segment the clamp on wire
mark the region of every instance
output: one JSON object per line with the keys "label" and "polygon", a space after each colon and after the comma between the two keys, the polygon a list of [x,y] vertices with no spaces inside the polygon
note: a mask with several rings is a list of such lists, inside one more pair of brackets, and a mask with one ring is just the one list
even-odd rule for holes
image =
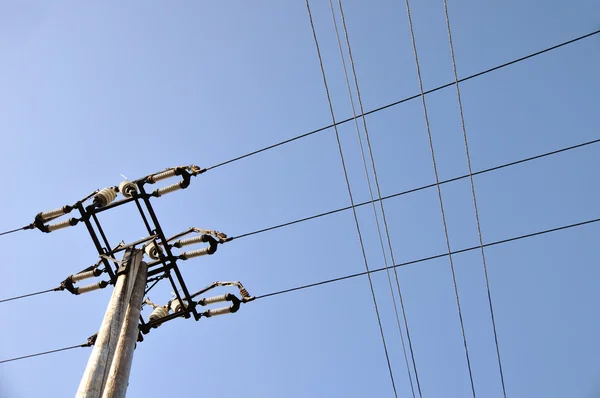
{"label": "clamp on wire", "polygon": [[46,224],[64,215],[68,214],[80,204],[94,197],[94,204],[100,207],[104,206],[113,201],[116,196],[116,192],[113,197],[110,190],[115,191],[111,188],[106,188],[100,191],[97,190],[88,195],[84,198],[73,205],[66,205],[60,208],[44,212],[41,212],[36,215],[33,223],[24,228],[27,229],[32,229],[36,228],[43,232],[48,233],[61,229],[76,225],[82,220],[75,218],[71,218],[52,224]]}
{"label": "clamp on wire", "polygon": [[33,223],[30,225],[28,229],[38,228],[42,232],[48,233],[71,226],[75,225],[80,221],[75,218],[70,218],[66,220],[56,223],[52,224],[46,224],[53,220],[71,212],[75,207],[75,206],[66,205],[60,208],[44,212],[38,213],[35,218]]}
{"label": "clamp on wire", "polygon": [[188,187],[190,183],[191,177],[202,173],[206,171],[206,169],[202,169],[195,165],[190,165],[188,166],[181,166],[167,169],[164,171],[150,175],[140,180],[144,183],[153,184],[159,181],[177,176],[181,176],[182,180],[179,182],[153,191],[151,195],[157,197],[173,192],[180,189],[184,189]]}
{"label": "clamp on wire", "polygon": [[234,313],[238,311],[241,303],[246,303],[254,300],[255,296],[250,296],[248,292],[239,281],[230,281],[228,282],[214,282],[209,286],[193,294],[190,298],[193,298],[217,287],[222,286],[234,286],[238,287],[241,297],[241,299],[234,295],[235,294],[227,293],[222,295],[205,298],[201,298],[197,303],[198,305],[205,306],[216,303],[228,301],[232,303],[230,306],[213,309],[210,309],[200,314],[202,316],[208,317],[227,314],[230,313]]}
{"label": "clamp on wire", "polygon": [[75,286],[76,283],[82,280],[100,276],[104,271],[97,267],[101,264],[101,260],[95,264],[87,268],[76,274],[71,275],[66,278],[56,290],[66,290],[75,295],[81,294],[104,288],[108,286],[111,283],[107,281],[99,281],[99,282],[79,287]]}
{"label": "clamp on wire", "polygon": [[178,316],[183,315],[188,312],[190,307],[199,305],[206,306],[221,302],[231,302],[230,306],[212,309],[200,313],[200,317],[209,317],[238,312],[241,304],[252,301],[256,298],[250,295],[243,285],[238,281],[232,281],[228,282],[215,282],[190,296],[191,299],[217,287],[224,286],[234,286],[238,287],[241,297],[240,299],[232,293],[228,293],[217,296],[202,298],[196,302],[192,301],[189,306],[185,299],[182,304],[177,298],[174,298],[165,305],[161,306],[154,303],[147,297],[144,302],[154,308],[148,319],[148,328],[144,333],[148,332],[150,328],[157,328],[163,323]]}
{"label": "clamp on wire", "polygon": [[[169,239],[168,242],[175,240],[171,245],[171,247],[180,248],[197,243],[207,243],[210,245],[204,248],[185,252],[182,253],[177,257],[182,260],[188,260],[188,259],[205,255],[213,255],[217,250],[218,245],[232,240],[224,233],[212,230],[206,230],[193,227],[192,228]],[[192,233],[197,233],[198,235],[190,238],[180,239],[181,237]]]}

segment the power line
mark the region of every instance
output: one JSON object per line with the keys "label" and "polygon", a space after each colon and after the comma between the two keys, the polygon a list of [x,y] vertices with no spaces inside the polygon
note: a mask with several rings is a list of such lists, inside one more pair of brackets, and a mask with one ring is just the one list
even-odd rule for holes
{"label": "power line", "polygon": [[[513,60],[465,77],[458,80],[458,84],[487,74],[494,71],[499,70],[512,65],[543,54],[593,36],[600,34],[600,29],[575,38],[544,49]],[[220,167],[243,159],[274,148],[315,134],[331,128],[351,121],[356,118],[352,117],[337,122],[285,140],[231,159],[217,164],[207,168],[206,171]],[[419,93],[374,109],[360,114],[356,117],[363,117],[398,105],[421,97],[421,93]],[[427,95],[432,93],[455,85],[457,81],[453,81],[426,91],[422,94]]]}
{"label": "power line", "polygon": [[0,233],[0,236],[11,234],[22,230],[33,229],[29,226],[25,226],[17,229],[7,231]]}
{"label": "power line", "polygon": [[[596,139],[571,146],[533,156],[474,172],[471,174],[474,176],[480,175],[536,160],[550,156],[595,144],[600,143],[600,139]],[[347,206],[288,222],[257,230],[241,234],[231,239],[239,239],[266,232],[288,226],[352,209],[351,206]],[[414,193],[423,190],[436,187],[436,183],[432,183],[393,194],[381,197],[381,201]],[[439,182],[440,186],[446,184],[469,178],[469,174],[465,174],[460,176],[455,177],[445,180]],[[372,201],[366,201],[355,204],[355,208],[367,205]]]}
{"label": "power line", "polygon": [[[392,298],[393,306],[401,342],[409,380],[413,398],[415,397],[415,390],[409,364],[405,341],[402,331],[399,314],[394,293],[386,254],[378,215],[376,210],[372,187],[361,137],[356,113],[345,63],[333,7],[332,0],[330,0],[330,4],[340,51],[344,65],[344,72],[351,102],[355,125],[359,140],[363,164],[368,185],[371,202],[384,261],[387,277]],[[379,202],[392,264],[395,264],[395,260],[385,212],[381,196],[381,191],[370,139],[366,118],[362,117],[363,125],[367,144]],[[339,9],[343,28],[356,91],[361,114],[365,114],[353,55],[350,43],[348,30],[343,9],[342,1],[338,0]],[[422,394],[408,325],[403,298],[396,268],[393,268],[403,319],[406,327],[407,339],[417,386],[418,392],[422,398]]]}
{"label": "power line", "polygon": [[88,347],[92,344],[86,343],[85,344],[77,345],[58,349],[42,352],[14,358],[9,359],[0,361],[0,364],[9,362],[16,361],[33,357],[40,356],[73,349],[75,348]]}
{"label": "power line", "polygon": [[423,86],[423,81],[420,68],[417,49],[410,10],[409,0],[405,1],[414,56],[421,95],[422,103],[427,131],[436,184],[438,195],[448,255],[456,299],[458,314],[463,340],[468,370],[473,397],[476,396],[470,359],[461,308],[458,288],[451,250],[448,228],[444,208],[442,195],[435,155],[430,125],[425,98]]}
{"label": "power line", "polygon": [[[373,269],[368,272],[361,272],[330,279],[273,292],[257,296],[256,299],[266,298],[318,286],[341,281],[379,272],[384,271],[385,267]],[[488,247],[505,244],[511,242],[551,233],[600,222],[600,218],[597,218],[585,221],[545,230],[492,242],[484,244],[483,247]],[[479,245],[453,251],[447,254],[447,252],[431,256],[405,262],[393,265],[394,268],[425,262],[446,257],[450,255],[454,255],[480,249],[482,246]]]}
{"label": "power line", "polygon": [[[342,148],[334,113],[333,106],[327,81],[322,58],[318,42],[315,28],[309,3],[309,0],[306,0],[306,4],[310,21],[311,28],[314,40],[322,76],[334,129],[340,157],[344,174],[347,189],[353,213],[366,271],[369,272],[369,267],[355,206],[345,162]],[[397,398],[397,392],[386,343],[382,324],[375,294],[373,283],[368,272],[368,280],[376,314],[388,368],[391,381],[395,397]]]}
{"label": "power line", "polygon": [[[589,220],[554,228],[518,236],[488,243],[482,244],[484,248],[508,243],[537,236],[592,224],[600,221],[600,217]],[[385,270],[385,266],[380,268],[373,269],[368,272],[360,272],[318,282],[273,292],[262,295],[256,296],[256,299],[269,297],[300,290],[353,278],[366,275],[370,273],[377,273]],[[425,262],[449,256],[449,252],[409,261],[393,265],[393,268]],[[458,250],[452,251],[451,255],[459,254],[479,249],[481,249],[482,246],[478,245]],[[19,297],[26,297],[27,295]]]}
{"label": "power line", "polygon": [[61,290],[58,288],[52,288],[54,289],[50,289],[32,293],[27,294],[19,296],[9,298],[0,300],[0,303],[8,302],[9,301],[16,300],[36,295],[44,294],[46,293]]}
{"label": "power line", "polygon": [[[574,43],[593,36],[600,34],[600,29],[575,38],[544,49],[505,63],[496,66],[460,79],[457,81],[460,83],[485,75],[492,72],[543,54]],[[351,121],[356,118],[352,117],[317,129],[260,149],[217,164],[205,169],[206,171],[220,167],[243,159],[274,148],[320,132]],[[415,99],[419,98],[421,94],[416,94],[388,104],[357,115],[357,118],[366,116]],[[423,94],[427,95],[452,86],[456,84],[456,80],[426,91]],[[24,230],[32,229],[28,226],[0,233],[0,236]],[[468,175],[456,178],[458,179],[467,178]],[[356,206],[361,206],[361,203]]]}
{"label": "power line", "polygon": [[498,340],[496,324],[494,314],[488,275],[485,253],[483,245],[483,240],[480,220],[474,183],[466,127],[458,78],[457,68],[448,11],[447,0],[443,0],[448,36],[454,75],[457,98],[466,154],[471,189],[477,227],[479,242],[481,249],[481,254],[487,292],[488,301],[492,325],[500,377],[504,398],[507,398],[503,371]]}

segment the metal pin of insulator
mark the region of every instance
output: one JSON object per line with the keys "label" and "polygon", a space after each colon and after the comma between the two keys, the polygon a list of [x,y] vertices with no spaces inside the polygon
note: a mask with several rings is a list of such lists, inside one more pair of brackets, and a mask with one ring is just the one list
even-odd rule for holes
{"label": "metal pin of insulator", "polygon": [[179,258],[183,260],[187,260],[187,259],[201,256],[210,254],[209,251],[210,251],[210,247],[206,247],[208,248],[204,248],[192,251],[182,253],[179,257]]}
{"label": "metal pin of insulator", "polygon": [[152,184],[153,184],[159,181],[170,178],[176,175],[176,170],[178,169],[172,169],[147,177],[146,182]]}
{"label": "metal pin of insulator", "polygon": [[215,303],[227,301],[228,295],[229,294],[225,294],[223,295],[206,298],[203,298],[198,301],[198,304],[204,306]]}
{"label": "metal pin of insulator", "polygon": [[162,251],[159,246],[156,245],[154,241],[145,247],[145,253],[152,259],[157,260],[160,258],[160,254],[162,254]]}
{"label": "metal pin of insulator", "polygon": [[193,244],[197,243],[201,243],[205,242],[205,239],[203,235],[198,235],[200,236],[195,236],[191,238],[184,239],[176,241],[173,245],[175,247],[180,248],[184,246]]}
{"label": "metal pin of insulator", "polygon": [[99,276],[103,271],[97,268],[92,270],[83,272],[76,274],[70,276],[71,280],[73,283],[86,279]]}
{"label": "metal pin of insulator", "polygon": [[183,189],[182,182],[180,182],[173,184],[156,190],[153,194],[154,196],[161,197],[161,196],[175,191],[181,189]]}
{"label": "metal pin of insulator", "polygon": [[124,197],[128,198],[132,197],[136,192],[137,194],[137,188],[135,184],[131,182],[127,181],[124,181],[119,184],[118,189]]}
{"label": "metal pin of insulator", "polygon": [[47,225],[46,227],[48,232],[50,232],[76,225],[76,224],[80,221],[74,218],[71,218],[55,224]]}
{"label": "metal pin of insulator", "polygon": [[111,202],[115,200],[117,194],[114,188],[110,187],[109,188],[105,188],[99,191],[94,197],[94,204],[98,207],[104,207],[111,203]]}
{"label": "metal pin of insulator", "polygon": [[[151,322],[165,317],[168,316],[169,312],[168,308],[164,307],[166,306],[162,306],[160,307],[156,307],[153,311],[149,317],[149,322]],[[159,326],[154,326],[157,327]]]}
{"label": "metal pin of insulator", "polygon": [[108,286],[108,282],[104,281],[101,281],[96,283],[80,287],[76,287],[73,292],[77,295],[82,294],[96,290],[106,288],[104,287]]}
{"label": "metal pin of insulator", "polygon": [[[170,306],[171,310],[175,313],[179,312],[181,310],[182,306],[181,302],[177,299],[175,299],[171,302]],[[187,308],[187,304],[185,303],[184,302],[183,308]]]}
{"label": "metal pin of insulator", "polygon": [[67,205],[60,208],[45,212],[42,212],[38,214],[39,221],[43,223],[50,221],[56,218],[68,213],[72,211],[73,207]]}

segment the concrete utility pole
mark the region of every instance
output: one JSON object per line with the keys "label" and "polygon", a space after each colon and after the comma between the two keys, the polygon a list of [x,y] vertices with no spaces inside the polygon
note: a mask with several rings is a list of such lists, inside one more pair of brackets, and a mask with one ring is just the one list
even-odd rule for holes
{"label": "concrete utility pole", "polygon": [[134,351],[139,332],[138,324],[146,285],[148,265],[142,261],[139,266],[132,293],[129,302],[118,342],[102,398],[125,398],[129,380],[130,371],[132,363]]}
{"label": "concrete utility pole", "polygon": [[[119,396],[125,396],[126,384],[121,395],[103,395],[109,375],[109,369],[111,376],[118,377],[116,372],[120,370],[129,373],[133,351],[137,337],[137,322],[139,318],[146,280],[147,270],[147,265],[142,263],[143,251],[136,249],[130,249],[125,252],[124,261],[127,272],[118,276],[116,281],[114,290],[99,331],[98,336],[76,395],[79,398],[95,398]],[[124,353],[131,351],[127,365],[121,364],[128,361],[122,355],[118,356],[121,363],[113,364],[113,358],[117,349]],[[136,313],[134,329],[130,318]],[[124,322],[129,330],[124,330],[123,326]],[[131,339],[132,329],[135,334]],[[136,303],[131,299],[137,299]]]}

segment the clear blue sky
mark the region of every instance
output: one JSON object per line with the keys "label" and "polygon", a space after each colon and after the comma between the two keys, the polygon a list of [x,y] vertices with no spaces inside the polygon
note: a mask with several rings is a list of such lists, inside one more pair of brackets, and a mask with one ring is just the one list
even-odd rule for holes
{"label": "clear blue sky", "polygon": [[[36,213],[74,202],[94,189],[118,184],[121,172],[132,179],[175,165],[194,163],[205,167],[328,124],[331,120],[304,1],[221,2],[187,1],[76,2],[0,2],[0,129],[4,141],[0,153],[4,189],[0,230],[29,224]],[[393,395],[366,276],[245,304],[236,315],[200,320],[175,320],[150,333],[136,349],[128,396],[389,397]],[[508,397],[594,397],[600,395],[600,339],[597,238],[600,226],[595,224],[486,249],[490,281]],[[595,37],[470,81],[461,85],[474,171],[600,137],[599,86],[600,38]],[[197,176],[190,188],[154,201],[168,235],[193,226],[221,230],[233,236],[350,204],[333,131],[329,130]],[[194,291],[216,280],[240,280],[256,295],[365,270],[351,212],[345,212],[222,245],[216,255],[180,264],[188,286]],[[476,177],[484,242],[488,242],[599,217],[599,146],[590,147]],[[600,3],[595,0],[468,2],[448,1],[459,76],[466,76],[599,28]],[[444,258],[398,269],[424,397],[469,397],[470,388],[448,259]],[[403,1],[345,2],[344,7],[366,110],[418,93],[418,83]],[[111,289],[75,297],[65,291],[2,304],[0,359],[83,343],[100,325]],[[96,261],[95,250],[83,225],[50,234],[31,231],[0,237],[2,256],[1,298],[49,288]],[[383,195],[432,183],[434,179],[421,103],[418,99],[367,117]],[[476,391],[480,397],[498,397],[502,394],[480,255],[474,251],[454,257]],[[442,253],[445,243],[436,189],[385,201],[397,263]],[[1,397],[73,396],[91,349],[81,349],[0,365]],[[453,79],[442,1],[413,1],[412,13],[426,90]],[[441,179],[464,174],[467,168],[455,90],[451,87],[426,97]],[[337,119],[352,116],[328,2],[311,2]],[[468,179],[442,187],[452,249],[476,245],[478,240]],[[411,395],[385,272],[372,275],[399,396]],[[355,200],[369,200],[356,133],[350,123],[339,128]],[[112,242],[142,238],[143,226],[128,207],[101,216]],[[384,265],[371,208],[357,210],[371,268]],[[170,289],[166,284],[151,293],[153,301],[168,301]]]}

